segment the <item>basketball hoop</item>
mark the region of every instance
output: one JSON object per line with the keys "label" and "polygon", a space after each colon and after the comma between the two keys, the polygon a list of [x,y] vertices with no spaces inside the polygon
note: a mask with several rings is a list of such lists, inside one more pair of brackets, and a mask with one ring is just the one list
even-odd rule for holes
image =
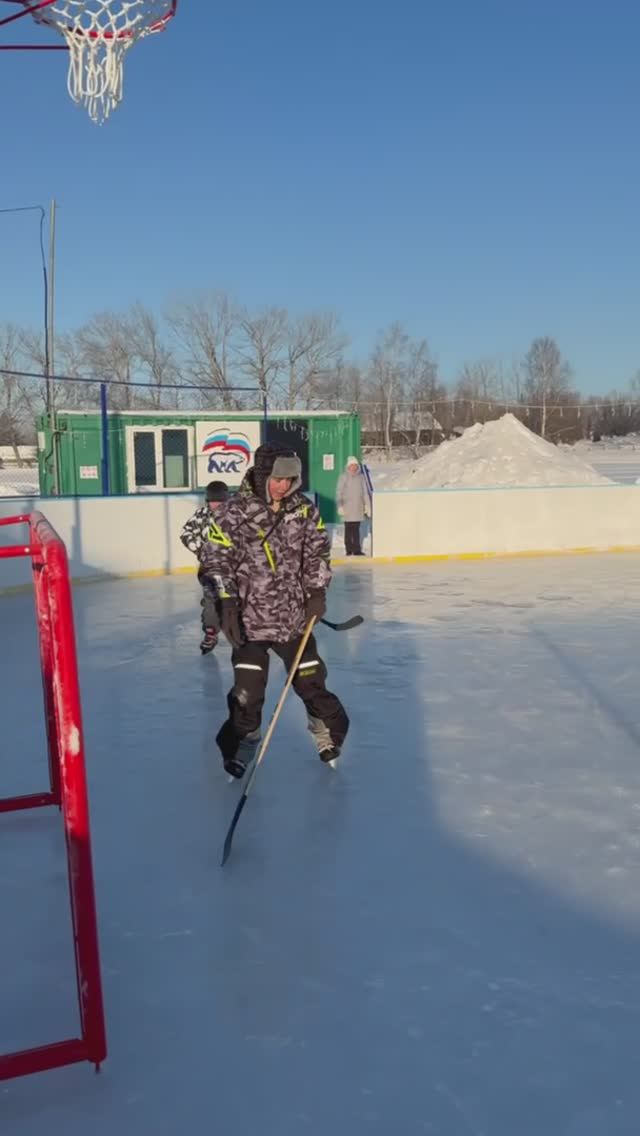
{"label": "basketball hoop", "polygon": [[[163,30],[176,12],[178,0],[38,0],[14,0],[25,8],[18,16],[31,15],[36,22],[54,30],[64,38],[69,52],[68,89],[72,100],[85,106],[92,121],[102,124],[118,105],[123,97],[123,70],[126,53],[140,39]],[[14,16],[0,22],[0,26],[19,17]],[[32,45],[12,45],[18,49],[25,49]]]}

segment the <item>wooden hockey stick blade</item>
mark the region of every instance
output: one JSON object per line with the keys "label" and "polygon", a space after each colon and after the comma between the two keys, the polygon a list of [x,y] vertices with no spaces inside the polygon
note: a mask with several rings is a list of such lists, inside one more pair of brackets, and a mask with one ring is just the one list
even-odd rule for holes
{"label": "wooden hockey stick blade", "polygon": [[319,622],[337,631],[346,631],[356,627],[363,623],[364,619],[361,615],[357,615],[344,622],[336,623],[323,618],[320,619]]}

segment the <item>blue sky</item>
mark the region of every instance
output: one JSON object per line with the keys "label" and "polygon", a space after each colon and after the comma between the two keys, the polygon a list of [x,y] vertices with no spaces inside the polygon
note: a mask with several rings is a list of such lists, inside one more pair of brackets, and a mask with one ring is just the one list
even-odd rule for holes
{"label": "blue sky", "polygon": [[[169,31],[134,47],[126,60],[124,102],[104,127],[95,127],[67,97],[65,55],[0,53],[0,95],[4,109],[0,172],[0,207],[58,200],[57,324],[75,327],[98,310],[123,310],[138,299],[157,311],[199,289],[222,287],[250,306],[279,304],[294,311],[334,308],[352,337],[352,355],[363,358],[383,326],[400,319],[414,335],[427,337],[447,382],[465,360],[522,356],[534,335],[555,335],[584,392],[624,388],[640,364],[640,316],[640,74],[637,64],[640,10],[633,0],[411,0],[330,0],[314,5],[286,0],[184,0]],[[0,216],[0,319],[37,324],[41,309],[36,219]],[[45,42],[47,34],[23,20],[0,37]]]}

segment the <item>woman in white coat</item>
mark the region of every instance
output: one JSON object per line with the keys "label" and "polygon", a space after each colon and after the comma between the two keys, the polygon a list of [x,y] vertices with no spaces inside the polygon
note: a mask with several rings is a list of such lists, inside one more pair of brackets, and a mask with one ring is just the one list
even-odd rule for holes
{"label": "woman in white coat", "polygon": [[348,457],[345,470],[340,476],[337,486],[337,506],[339,515],[344,521],[344,535],[346,555],[364,555],[361,548],[360,533],[360,526],[362,522],[369,514],[369,499],[364,477],[357,459],[353,456]]}

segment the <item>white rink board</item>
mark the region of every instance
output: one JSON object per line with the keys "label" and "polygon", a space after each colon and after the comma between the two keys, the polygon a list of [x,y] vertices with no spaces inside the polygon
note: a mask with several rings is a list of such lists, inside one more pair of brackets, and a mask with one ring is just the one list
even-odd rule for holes
{"label": "white rink board", "polygon": [[[374,495],[374,557],[424,557],[516,554],[579,549],[603,550],[640,547],[640,486],[615,485],[560,488],[453,490],[381,492]],[[195,569],[195,559],[181,544],[179,535],[184,522],[202,502],[200,494],[156,494],[136,496],[0,500],[0,518],[40,507],[65,542],[70,559],[74,580],[152,573],[171,573]],[[6,560],[0,568],[0,590],[29,582],[27,561]],[[25,541],[26,529],[0,528],[0,545]],[[336,535],[341,537],[342,527],[337,525]]]}
{"label": "white rink board", "polygon": [[607,485],[550,488],[434,490],[376,493],[374,501],[374,557],[424,557],[470,555],[493,555],[580,549],[634,548],[640,545],[640,486]]}
{"label": "white rink board", "polygon": [[[9,516],[40,509],[63,539],[70,559],[72,578],[89,579],[101,576],[125,576],[138,573],[157,572],[171,573],[196,567],[195,558],[182,544],[179,538],[182,525],[203,502],[201,494],[177,495],[150,495],[92,498],[11,499],[0,501],[0,516]],[[29,570],[25,561],[5,561],[0,567],[0,589],[29,581]],[[0,528],[0,544],[22,543],[27,537],[27,529]]]}

